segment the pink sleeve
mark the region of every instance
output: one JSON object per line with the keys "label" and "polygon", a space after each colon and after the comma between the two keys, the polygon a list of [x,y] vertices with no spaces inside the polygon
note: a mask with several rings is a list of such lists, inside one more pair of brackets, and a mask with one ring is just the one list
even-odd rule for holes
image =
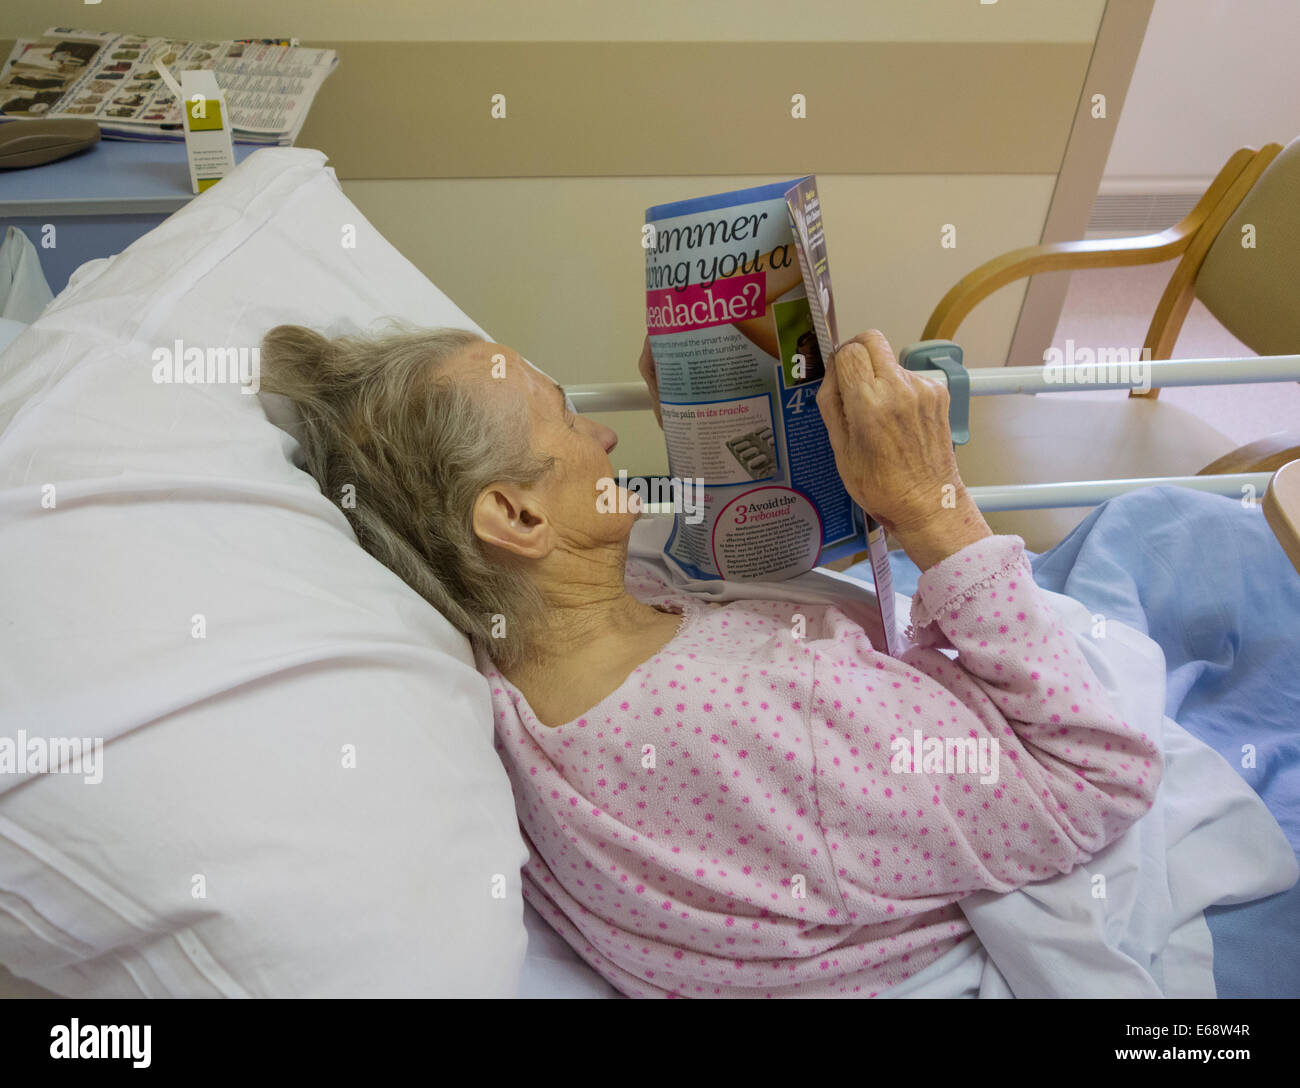
{"label": "pink sleeve", "polygon": [[[1007,863],[1019,852],[1065,872],[1107,845],[1151,807],[1162,772],[1162,757],[1155,743],[1117,718],[1114,707],[1071,632],[1065,630],[1047,598],[1035,584],[1019,536],[991,536],[968,546],[922,573],[912,607],[913,637],[919,646],[943,646],[958,651],[955,663],[937,652],[910,651],[907,662],[953,691],[1000,743],[1005,780],[1009,763],[1017,780],[1037,802],[1035,815],[1051,821],[1044,829],[1040,819],[1025,821],[1024,789],[997,789],[991,819],[1003,815]],[[979,887],[1002,887],[1030,882],[1052,874],[1022,870],[1023,880],[1008,863],[996,880],[990,871]],[[1016,850],[1017,831],[1036,839],[1035,849]]]}

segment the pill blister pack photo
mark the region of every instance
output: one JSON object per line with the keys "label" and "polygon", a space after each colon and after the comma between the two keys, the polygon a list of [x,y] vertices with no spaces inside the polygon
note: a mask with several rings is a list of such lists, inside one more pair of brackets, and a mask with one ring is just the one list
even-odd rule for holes
{"label": "pill blister pack photo", "polygon": [[768,427],[730,440],[726,443],[732,454],[751,477],[756,480],[768,477],[775,471],[777,465],[772,429]]}

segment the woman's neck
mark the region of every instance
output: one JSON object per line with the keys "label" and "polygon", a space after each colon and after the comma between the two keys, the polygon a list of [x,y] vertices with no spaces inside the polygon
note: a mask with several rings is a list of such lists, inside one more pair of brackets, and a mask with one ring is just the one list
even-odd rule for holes
{"label": "woman's neck", "polygon": [[643,625],[657,613],[652,607],[641,602],[621,587],[616,593],[585,601],[562,604],[547,600],[547,629],[532,648],[533,659],[551,662],[570,659],[585,650],[616,645],[627,635]]}
{"label": "woman's neck", "polygon": [[561,725],[577,717],[617,689],[633,670],[672,640],[683,618],[679,613],[665,613],[636,599],[625,589],[622,559],[615,565],[602,561],[556,565],[537,580],[546,606],[542,630],[528,633],[529,643],[524,663],[505,672],[508,679],[521,691],[540,720],[548,726]]}

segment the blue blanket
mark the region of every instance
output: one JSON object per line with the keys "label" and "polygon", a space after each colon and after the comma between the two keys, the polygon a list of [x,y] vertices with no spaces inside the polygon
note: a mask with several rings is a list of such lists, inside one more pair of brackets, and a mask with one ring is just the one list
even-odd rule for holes
{"label": "blue blanket", "polygon": [[[1042,587],[1073,597],[1095,612],[1146,633],[1164,650],[1167,672],[1166,714],[1219,753],[1262,798],[1300,855],[1300,577],[1275,539],[1258,506],[1182,488],[1161,486],[1127,494],[1097,507],[1062,543],[1031,560],[1036,580]],[[1300,884],[1290,891],[1251,903],[1211,908],[1205,914],[1215,942],[1215,984],[1221,997],[1300,997]],[[919,571],[902,553],[891,553],[897,590],[913,594]]]}

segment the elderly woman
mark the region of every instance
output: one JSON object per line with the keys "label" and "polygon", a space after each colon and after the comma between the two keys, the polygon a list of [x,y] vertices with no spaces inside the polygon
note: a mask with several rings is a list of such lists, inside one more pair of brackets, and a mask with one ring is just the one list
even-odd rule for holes
{"label": "elderly woman", "polygon": [[[495,706],[497,746],[510,776],[529,853],[523,894],[615,988],[631,996],[873,996],[918,972],[972,933],[957,902],[976,890],[1008,891],[1085,863],[1151,807],[1162,769],[1159,749],[1116,717],[1096,677],[1034,583],[1019,538],[993,535],[959,480],[947,427],[947,391],[901,370],[881,333],[859,335],[829,359],[818,400],[848,492],[885,523],[923,572],[912,608],[912,645],[897,659],[880,652],[845,607],[752,600],[710,605],[672,588],[626,554],[636,513],[612,513],[595,499],[613,472],[614,431],[570,412],[563,390],[509,348],[454,329],[330,340],[300,327],[277,327],[263,343],[263,387],[295,399],[305,419],[307,464],[327,496],[339,501],[363,543],[471,638]],[[971,740],[1000,756],[994,768],[950,766],[942,756]],[[917,734],[941,750],[910,751]]]}

